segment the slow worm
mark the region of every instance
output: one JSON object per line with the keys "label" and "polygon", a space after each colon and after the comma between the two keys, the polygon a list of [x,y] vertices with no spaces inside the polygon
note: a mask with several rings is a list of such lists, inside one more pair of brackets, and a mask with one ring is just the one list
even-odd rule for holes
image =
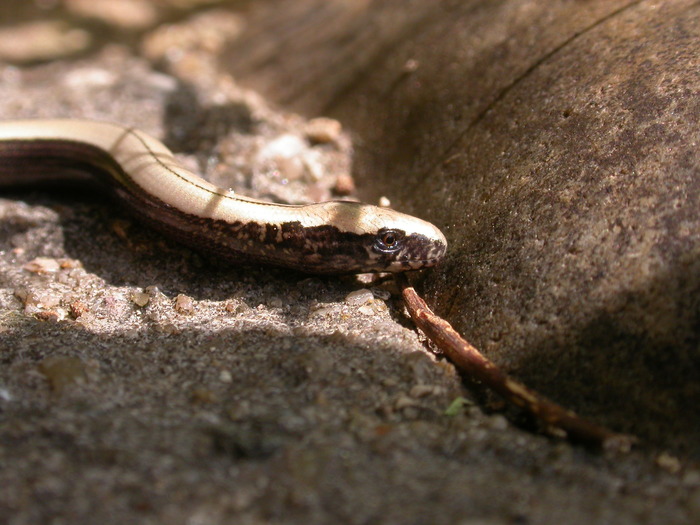
{"label": "slow worm", "polygon": [[25,120],[0,122],[0,188],[41,182],[93,176],[110,189],[120,204],[162,233],[206,253],[239,262],[277,265],[310,273],[327,274],[412,270],[434,265],[445,255],[446,241],[440,230],[426,221],[388,209],[355,202],[334,201],[305,205],[288,205],[268,203],[239,195],[228,189],[218,188],[181,166],[170,150],[159,141],[139,130],[110,123],[71,119],[67,120]]}

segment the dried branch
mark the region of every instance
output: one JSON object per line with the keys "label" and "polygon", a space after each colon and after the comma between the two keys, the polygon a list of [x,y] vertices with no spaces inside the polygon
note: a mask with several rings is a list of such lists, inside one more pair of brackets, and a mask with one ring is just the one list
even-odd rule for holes
{"label": "dried branch", "polygon": [[416,324],[457,367],[471,378],[478,380],[496,392],[507,401],[516,405],[542,422],[547,433],[607,449],[627,452],[636,440],[633,436],[615,433],[601,426],[587,420],[551,401],[511,378],[480,353],[478,349],[460,336],[447,321],[434,314],[403,275],[397,275],[397,281],[402,290],[402,295],[409,313]]}

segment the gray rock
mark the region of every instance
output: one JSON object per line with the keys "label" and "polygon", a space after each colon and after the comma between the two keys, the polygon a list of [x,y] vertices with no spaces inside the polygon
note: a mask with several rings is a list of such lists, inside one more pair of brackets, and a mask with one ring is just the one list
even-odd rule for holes
{"label": "gray rock", "polygon": [[[260,30],[282,22],[270,14],[230,50],[231,69],[284,103],[312,114],[323,111],[337,117],[359,135],[356,168],[359,188],[387,195],[395,206],[420,215],[443,227],[450,241],[449,260],[425,280],[425,292],[435,307],[492,359],[529,384],[558,401],[615,429],[636,433],[649,442],[700,455],[699,314],[700,192],[700,97],[700,15],[692,2],[512,2],[424,3],[356,9],[337,2],[323,8],[305,1],[304,25],[288,20],[286,38],[260,46]],[[246,56],[241,50],[253,43],[258,51]]]}

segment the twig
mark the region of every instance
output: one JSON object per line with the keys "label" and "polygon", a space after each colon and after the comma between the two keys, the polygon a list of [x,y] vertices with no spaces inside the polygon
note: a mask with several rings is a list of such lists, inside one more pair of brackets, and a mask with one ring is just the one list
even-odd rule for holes
{"label": "twig", "polygon": [[628,452],[636,439],[632,436],[615,433],[601,426],[587,420],[551,401],[511,378],[483,355],[467,341],[445,320],[434,314],[424,301],[410,284],[404,275],[398,274],[396,277],[409,313],[416,324],[456,366],[470,377],[480,381],[508,401],[514,404],[544,423],[544,429],[547,433],[607,449]]}

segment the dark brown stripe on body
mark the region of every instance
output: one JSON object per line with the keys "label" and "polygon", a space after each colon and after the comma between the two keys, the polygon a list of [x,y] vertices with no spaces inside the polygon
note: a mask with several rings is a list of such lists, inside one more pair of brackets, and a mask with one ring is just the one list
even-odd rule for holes
{"label": "dark brown stripe on body", "polygon": [[95,146],[75,141],[40,139],[36,140],[0,141],[0,187],[26,186],[56,181],[94,179],[106,187],[128,211],[164,234],[185,244],[209,254],[237,262],[284,265],[302,271],[317,273],[334,273],[354,270],[347,267],[349,261],[364,261],[368,256],[358,235],[340,232],[333,225],[305,228],[297,221],[278,225],[251,222],[214,220],[185,213],[143,190],[121,167],[109,153]]}

